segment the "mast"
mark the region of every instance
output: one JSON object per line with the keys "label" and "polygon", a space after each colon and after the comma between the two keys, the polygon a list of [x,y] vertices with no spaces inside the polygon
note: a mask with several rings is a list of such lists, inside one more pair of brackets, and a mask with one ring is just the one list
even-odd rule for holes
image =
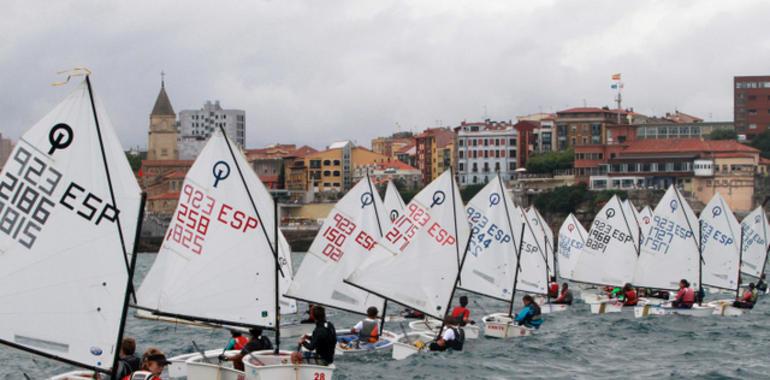
{"label": "mast", "polygon": [[[703,289],[702,284],[702,265],[704,261],[702,254],[702,224],[700,220],[699,222],[701,225],[699,228],[699,236],[697,241],[693,235],[693,241],[696,246],[698,252],[699,260],[699,266],[698,273],[699,277],[698,281],[699,291],[699,297]],[[684,205],[687,203],[684,203],[676,186],[672,185],[674,189],[675,194],[680,204],[680,208],[682,211],[689,228],[694,236],[694,230],[687,214],[684,210]]]}
{"label": "mast", "polygon": [[[374,191],[368,169],[366,177],[369,190],[372,196],[372,204],[374,208],[376,221],[377,221],[378,231],[380,236],[378,236],[382,239],[383,233],[380,220],[379,215],[374,198]],[[387,304],[388,299],[384,299],[383,308],[381,313],[381,317],[380,326],[378,331],[380,336],[383,330],[386,316]],[[379,197],[379,193],[377,196]]]}
{"label": "mast", "polygon": [[740,232],[741,230],[740,239],[740,245],[738,267],[738,274],[736,286],[736,300],[740,295],[741,273],[742,260],[743,252],[743,248],[744,238],[743,227],[741,224]]}
{"label": "mast", "polygon": [[[473,230],[471,229],[468,240],[467,242],[461,260],[459,257],[459,242],[456,238],[455,244],[459,262],[458,267],[457,275],[444,313],[444,318],[442,318],[442,323],[437,333],[436,339],[438,340],[441,336],[441,333],[445,325],[446,316],[450,311],[449,309],[451,306],[455,292],[460,281],[462,270],[470,243],[473,238]],[[450,164],[451,195],[452,194],[454,228],[455,237],[459,236],[458,232],[456,206],[455,178]]]}
{"label": "mast", "polygon": [[[520,261],[522,246],[523,244],[520,243],[516,254],[517,262],[515,270],[514,279],[511,298],[508,313],[509,317],[513,318],[513,309],[515,300],[515,296],[517,288],[518,279],[518,275],[521,269],[520,265]],[[522,229],[520,237],[520,242],[523,241],[525,223],[522,223]]]}
{"label": "mast", "polygon": [[703,296],[702,275],[703,258],[702,239],[703,221],[699,219],[699,234],[698,251],[699,257],[698,264],[699,262],[698,275],[699,276],[698,283],[699,288],[698,293],[698,304],[701,305]]}
{"label": "mast", "polygon": [[274,355],[278,355],[280,346],[280,291],[279,280],[280,264],[277,256],[279,247],[278,244],[278,230],[279,221],[278,204],[277,199],[273,198],[274,204],[274,251],[276,252],[275,263],[275,274],[274,278],[275,298],[275,338],[276,342],[274,351]]}
{"label": "mast", "polygon": [[146,192],[142,192],[137,220],[133,247],[127,282],[126,291],[124,295],[123,306],[115,350],[112,368],[112,376],[117,376],[118,366],[120,358],[120,349],[124,335],[126,318],[129,305],[129,297],[133,292],[133,276],[135,272],[136,264],[138,253],[138,244],[141,234],[141,230],[144,217],[144,210],[147,196]]}

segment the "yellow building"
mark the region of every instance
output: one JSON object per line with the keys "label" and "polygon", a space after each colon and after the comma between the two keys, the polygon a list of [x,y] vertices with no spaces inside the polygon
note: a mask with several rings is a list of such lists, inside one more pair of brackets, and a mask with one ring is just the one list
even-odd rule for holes
{"label": "yellow building", "polygon": [[697,172],[705,169],[707,175],[694,177],[692,187],[693,193],[697,199],[705,204],[718,192],[725,200],[734,212],[750,212],[754,207],[755,176],[760,174],[760,158],[758,152],[749,153],[721,153],[715,154],[709,159],[702,159],[695,162]]}
{"label": "yellow building", "polygon": [[[328,149],[304,155],[304,169],[307,175],[305,189],[312,192],[345,191],[352,187],[355,169],[360,166],[388,162],[390,157],[376,153],[364,148],[355,146],[349,140],[332,144]],[[292,181],[296,181],[298,173],[292,172]]]}
{"label": "yellow building", "polygon": [[162,81],[161,88],[150,116],[150,126],[148,136],[148,143],[147,160],[174,160],[178,159],[176,116],[165,89],[164,81]]}

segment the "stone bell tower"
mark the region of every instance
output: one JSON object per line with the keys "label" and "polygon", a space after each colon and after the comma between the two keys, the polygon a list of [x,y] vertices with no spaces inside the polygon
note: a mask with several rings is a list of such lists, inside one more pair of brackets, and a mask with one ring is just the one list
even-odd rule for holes
{"label": "stone bell tower", "polygon": [[165,89],[164,73],[161,73],[161,88],[150,116],[150,123],[148,137],[147,160],[176,160],[178,157],[176,116]]}

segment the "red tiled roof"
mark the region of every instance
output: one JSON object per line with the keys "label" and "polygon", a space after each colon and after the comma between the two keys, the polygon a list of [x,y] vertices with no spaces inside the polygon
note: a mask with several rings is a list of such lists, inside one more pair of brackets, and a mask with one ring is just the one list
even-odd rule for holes
{"label": "red tiled roof", "polygon": [[746,153],[755,154],[760,151],[755,148],[741,144],[733,140],[703,140],[694,138],[692,139],[647,139],[631,141],[627,143],[627,148],[622,151],[622,154],[645,153]]}
{"label": "red tiled roof", "polygon": [[179,198],[180,192],[169,192],[165,193],[151,196],[148,196],[147,200],[176,200]]}
{"label": "red tiled roof", "polygon": [[415,171],[419,170],[399,160],[393,160],[388,162],[382,163],[378,163],[376,166],[381,169],[391,169],[389,168],[400,170]]}
{"label": "red tiled roof", "polygon": [[760,157],[759,162],[759,164],[764,165],[770,165],[770,159],[767,159],[763,157]]}
{"label": "red tiled roof", "polygon": [[270,183],[274,182],[278,182],[279,178],[279,176],[277,175],[258,175],[259,179],[263,182],[270,182]]}

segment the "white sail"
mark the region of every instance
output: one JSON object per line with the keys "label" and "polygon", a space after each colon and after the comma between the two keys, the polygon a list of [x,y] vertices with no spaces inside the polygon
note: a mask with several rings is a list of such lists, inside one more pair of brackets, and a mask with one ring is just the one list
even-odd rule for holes
{"label": "white sail", "polygon": [[374,306],[383,311],[384,302],[382,298],[342,282],[367,257],[383,234],[383,230],[390,224],[387,220],[386,209],[367,176],[356,184],[335,206],[326,219],[304,258],[286,295],[309,302],[345,310],[365,315],[368,307]]}
{"label": "white sail", "polygon": [[651,228],[644,236],[644,240],[634,276],[633,286],[661,289],[677,290],[680,279],[686,279],[693,285],[698,284],[699,272],[699,260],[698,243],[699,239],[698,220],[691,208],[675,188],[671,185],[655,209]]}
{"label": "white sail", "polygon": [[649,231],[652,224],[654,215],[652,210],[649,206],[645,206],[642,210],[638,215],[638,220],[640,228],[641,238],[640,242],[644,242],[643,241],[645,234]]}
{"label": "white sail", "polygon": [[132,252],[141,196],[139,187],[101,102],[96,97],[92,106],[88,83],[84,81],[58,105],[20,138],[0,175],[0,341],[83,366],[104,370],[111,368],[118,338],[128,283],[127,257]]}
{"label": "white sail", "polygon": [[579,282],[604,285],[621,286],[632,281],[637,258],[638,246],[632,230],[633,221],[627,219],[632,215],[626,215],[626,210],[617,196],[613,196],[597,214],[589,230],[584,247],[580,253],[573,274],[572,280]]}
{"label": "white sail", "polygon": [[559,231],[558,248],[559,276],[564,279],[572,279],[574,270],[578,262],[580,253],[584,246],[588,233],[582,225],[571,212],[564,221]]}
{"label": "white sail", "polygon": [[444,318],[470,236],[470,231],[459,192],[450,171],[445,172],[415,196],[407,206],[405,213],[396,220],[371,252],[371,256],[345,280],[359,287],[436,318]]}
{"label": "white sail", "polygon": [[[238,150],[230,150],[233,146],[218,129],[211,137],[185,178],[177,208],[155,262],[145,278],[137,294],[139,306],[163,313],[222,323],[275,327],[275,260],[273,255],[275,226],[274,200]],[[281,253],[289,246],[281,240],[279,231],[279,255],[283,276],[290,278],[289,252]]]}
{"label": "white sail", "polygon": [[461,275],[460,288],[504,301],[511,301],[514,274],[516,264],[517,242],[521,237],[515,233],[520,233],[523,221],[519,212],[503,188],[499,177],[495,177],[469,201],[465,208],[473,233],[473,237],[468,247],[468,251]]}
{"label": "white sail", "polygon": [[627,199],[622,201],[623,215],[628,222],[629,227],[628,227],[634,241],[638,248],[641,244],[640,236],[641,232],[641,226],[639,220],[639,216],[637,211],[633,204]]}
{"label": "white sail", "polygon": [[545,252],[547,260],[549,276],[554,275],[555,260],[554,247],[554,238],[552,230],[540,213],[534,206],[531,206],[526,213],[527,218],[532,226],[539,243],[541,249]]}
{"label": "white sail", "polygon": [[741,221],[741,227],[743,231],[743,251],[741,265],[741,273],[755,277],[760,277],[764,272],[765,264],[767,259],[768,241],[768,220],[763,208],[759,206]]}
{"label": "white sail", "polygon": [[700,214],[701,239],[703,260],[702,273],[703,285],[732,290],[738,288],[738,278],[740,254],[740,225],[729,207],[720,194],[716,193]]}
{"label": "white sail", "polygon": [[404,202],[399,193],[398,190],[392,181],[388,181],[384,201],[384,206],[386,214],[388,217],[388,222],[383,223],[383,228],[387,228],[390,224],[403,214],[405,207]]}
{"label": "white sail", "polygon": [[[517,206],[518,219],[523,220],[524,226],[524,231],[523,238],[521,242],[520,269],[517,280],[517,292],[521,291],[523,292],[543,295],[547,293],[547,288],[549,280],[549,273],[547,270],[545,253],[542,247],[542,241],[540,241],[536,233],[537,229],[535,224],[529,219],[525,210]],[[521,234],[520,230],[516,229],[514,233]]]}

